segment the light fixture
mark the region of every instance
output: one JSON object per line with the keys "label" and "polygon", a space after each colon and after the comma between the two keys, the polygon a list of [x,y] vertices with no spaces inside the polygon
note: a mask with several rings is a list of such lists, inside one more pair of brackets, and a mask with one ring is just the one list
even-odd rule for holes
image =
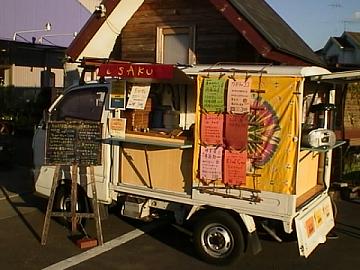
{"label": "light fixture", "polygon": [[94,12],[97,16],[101,18],[105,16],[106,14],[106,8],[104,4],[100,4],[100,5],[95,7],[95,11]]}
{"label": "light fixture", "polygon": [[49,37],[64,36],[73,36],[74,39],[76,37],[78,33],[77,32],[73,32],[73,33],[56,34],[51,34],[39,36],[41,37],[38,40],[38,41],[41,45],[42,44],[44,39],[50,43],[53,43],[46,38]]}
{"label": "light fixture", "polygon": [[[14,32],[13,38],[14,42],[16,40],[16,36],[20,36],[19,34],[25,33],[40,32],[44,32],[51,31],[51,24],[52,23],[48,22],[44,25],[46,26],[42,29],[28,30],[26,30]],[[22,38],[24,39],[23,36]]]}

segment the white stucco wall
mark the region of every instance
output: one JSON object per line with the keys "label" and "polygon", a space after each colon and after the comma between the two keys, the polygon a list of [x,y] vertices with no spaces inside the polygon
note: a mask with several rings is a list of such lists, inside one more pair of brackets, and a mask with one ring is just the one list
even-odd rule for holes
{"label": "white stucco wall", "polygon": [[81,59],[84,57],[90,57],[105,58],[109,57],[115,43],[116,39],[128,21],[145,0],[122,0],[115,8],[112,12],[107,18],[106,21],[92,38],[80,55],[77,59]]}

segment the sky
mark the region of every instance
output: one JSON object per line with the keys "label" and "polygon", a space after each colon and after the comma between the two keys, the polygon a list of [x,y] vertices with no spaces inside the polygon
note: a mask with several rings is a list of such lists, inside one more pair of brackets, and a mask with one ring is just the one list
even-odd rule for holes
{"label": "sky", "polygon": [[[0,0],[2,5],[0,12],[0,39],[13,39],[14,33],[23,31],[38,30],[44,29],[47,22],[51,22],[51,31],[36,31],[28,33],[19,33],[20,36],[16,35],[16,41],[31,42],[33,37],[36,39],[36,44],[42,36],[43,44],[49,45],[68,46],[74,38],[74,33],[79,32],[91,14],[88,10],[81,5],[77,0]],[[86,0],[89,2],[95,4],[96,0]]]}
{"label": "sky", "polygon": [[[64,46],[68,46],[73,38],[72,34],[80,30],[91,14],[76,0],[0,0],[2,4],[0,11],[0,39],[12,39],[15,31],[43,29],[47,21],[51,22],[53,29],[49,32],[43,32],[25,33],[20,35],[31,41],[34,36],[37,40],[44,35],[51,35],[45,37],[44,44],[50,44]],[[265,0],[286,22],[314,51],[323,48],[328,40],[332,36],[341,36],[344,30],[349,31],[360,32],[360,0]],[[90,5],[95,6],[100,0],[85,0]],[[23,41],[21,37],[17,37],[17,41]]]}
{"label": "sky", "polygon": [[311,48],[315,51],[324,47],[326,43],[331,36],[341,36],[344,31],[360,32],[360,0],[265,0],[286,22]]}

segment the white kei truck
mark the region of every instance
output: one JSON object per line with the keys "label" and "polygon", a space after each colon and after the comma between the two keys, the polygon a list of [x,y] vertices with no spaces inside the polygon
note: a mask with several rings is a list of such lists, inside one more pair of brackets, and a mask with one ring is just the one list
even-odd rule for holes
{"label": "white kei truck", "polygon": [[[85,71],[90,66],[96,74],[98,81],[84,81],[64,91],[50,106],[43,121],[35,131],[33,141],[35,185],[37,194],[50,196],[55,166],[62,165],[53,208],[64,211],[70,211],[71,165],[73,161],[79,162],[77,211],[89,211],[88,200],[92,197],[88,164],[94,165],[98,201],[105,206],[121,202],[122,215],[138,219],[148,220],[164,212],[173,214],[176,224],[186,226],[191,232],[195,249],[200,258],[209,263],[222,264],[236,260],[250,247],[254,254],[262,250],[256,230],[261,228],[280,241],[279,226],[283,235],[294,234],[297,238],[300,255],[307,257],[320,243],[325,243],[327,235],[334,226],[333,205],[328,193],[332,158],[332,149],[340,144],[332,130],[332,114],[335,96],[332,83],[321,83],[321,76],[331,73],[322,67],[247,65],[203,65],[184,67],[169,65],[87,60],[82,65]],[[73,123],[95,123],[97,135],[91,134],[80,143],[91,145],[78,152],[79,142],[70,141],[77,136],[71,129]],[[91,162],[81,167],[83,155]]]}

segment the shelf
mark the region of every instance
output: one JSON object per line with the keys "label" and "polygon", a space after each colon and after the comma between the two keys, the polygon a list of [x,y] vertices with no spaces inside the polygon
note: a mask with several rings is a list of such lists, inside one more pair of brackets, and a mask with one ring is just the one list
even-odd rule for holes
{"label": "shelf", "polygon": [[300,150],[303,151],[303,150],[317,152],[326,152],[333,149],[338,147],[346,143],[346,141],[336,141],[336,143],[332,146],[331,147],[327,146],[320,147],[314,148],[316,147],[301,147]]}

